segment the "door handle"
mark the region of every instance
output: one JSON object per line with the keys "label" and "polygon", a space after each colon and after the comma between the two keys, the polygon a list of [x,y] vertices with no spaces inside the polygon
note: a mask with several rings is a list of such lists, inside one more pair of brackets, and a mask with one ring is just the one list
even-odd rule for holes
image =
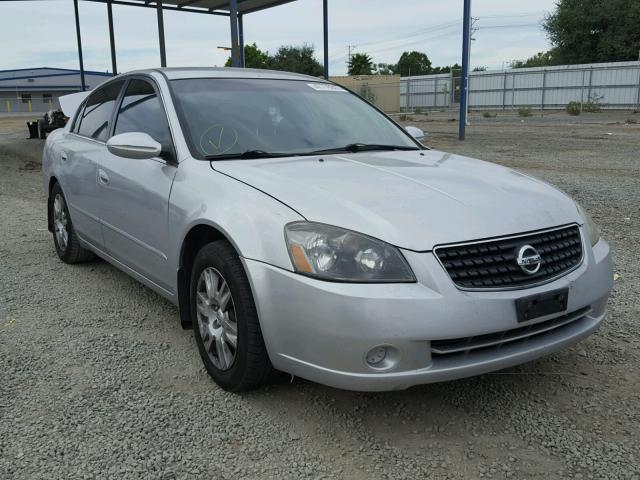
{"label": "door handle", "polygon": [[109,178],[106,172],[102,169],[98,169],[98,179],[100,183],[105,184],[105,185],[109,183]]}
{"label": "door handle", "polygon": [[61,160],[66,162],[68,157],[67,158],[67,154],[64,152],[62,152],[61,155]]}

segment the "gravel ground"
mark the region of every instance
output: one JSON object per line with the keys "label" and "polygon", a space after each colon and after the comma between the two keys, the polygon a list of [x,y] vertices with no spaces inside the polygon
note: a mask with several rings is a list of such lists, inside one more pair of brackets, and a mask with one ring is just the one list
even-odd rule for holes
{"label": "gravel ground", "polygon": [[103,261],[69,267],[57,260],[46,222],[39,161],[42,141],[25,139],[24,118],[0,118],[0,446],[0,479],[143,478],[162,479],[185,478],[353,478],[357,479],[568,478],[640,479],[639,297],[640,127],[624,122],[640,116],[621,112],[571,118],[559,113],[522,119],[505,112],[490,120],[474,114],[466,143],[456,141],[457,124],[448,121],[446,113],[406,119],[429,132],[429,145],[514,167],[552,182],[578,198],[600,224],[614,251],[617,278],[610,304],[610,317],[601,330],[578,346],[521,367],[465,380],[417,387],[403,392],[368,394],[339,391],[295,378],[246,395],[231,395],[216,387],[203,370],[191,332],[180,330],[176,308]]}

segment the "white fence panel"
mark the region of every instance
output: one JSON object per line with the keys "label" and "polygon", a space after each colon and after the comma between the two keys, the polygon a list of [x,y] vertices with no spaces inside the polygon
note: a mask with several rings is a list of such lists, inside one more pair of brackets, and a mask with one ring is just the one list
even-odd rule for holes
{"label": "white fence panel", "polygon": [[[513,109],[525,106],[544,109],[552,109],[565,108],[570,101],[582,102],[595,101],[601,104],[602,108],[621,109],[640,108],[640,62],[616,62],[596,64],[575,65],[479,72],[471,72],[469,79],[469,108],[494,109]],[[450,107],[459,101],[459,79],[447,74],[406,77],[401,78],[401,107],[405,109]]]}

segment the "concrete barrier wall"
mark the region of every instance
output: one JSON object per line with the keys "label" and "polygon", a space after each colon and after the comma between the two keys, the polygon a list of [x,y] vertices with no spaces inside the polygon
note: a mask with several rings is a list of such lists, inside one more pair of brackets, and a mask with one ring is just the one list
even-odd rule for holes
{"label": "concrete barrier wall", "polygon": [[329,79],[353,91],[369,101],[385,112],[398,112],[400,109],[400,75],[368,75],[366,76],[336,76]]}

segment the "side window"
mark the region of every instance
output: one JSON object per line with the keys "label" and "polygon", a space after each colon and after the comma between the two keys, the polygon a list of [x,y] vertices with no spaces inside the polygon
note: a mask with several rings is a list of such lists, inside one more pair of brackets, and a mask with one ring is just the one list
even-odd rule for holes
{"label": "side window", "polygon": [[164,109],[162,104],[151,84],[146,81],[138,79],[132,79],[128,85],[122,100],[113,135],[131,132],[145,132],[162,145],[163,151],[167,152],[171,150],[171,136]]}
{"label": "side window", "polygon": [[102,141],[106,141],[108,136],[109,128],[109,123],[111,120],[115,102],[123,85],[123,81],[117,81],[95,91],[88,98],[83,111],[77,121],[77,134]]}
{"label": "side window", "polygon": [[71,129],[72,132],[78,134],[80,123],[85,107],[86,101],[83,101],[79,107],[77,112],[74,118],[73,123]]}

